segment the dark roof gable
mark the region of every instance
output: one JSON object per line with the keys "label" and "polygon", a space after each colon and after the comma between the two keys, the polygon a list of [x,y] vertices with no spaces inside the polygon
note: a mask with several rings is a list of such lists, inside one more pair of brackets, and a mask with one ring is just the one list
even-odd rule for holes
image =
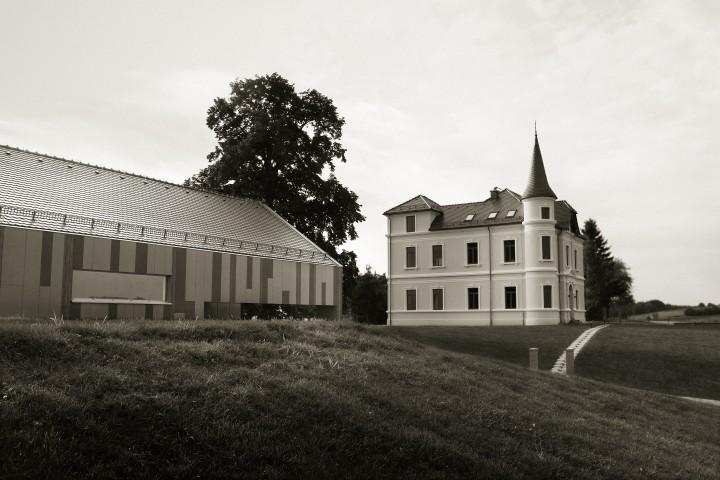
{"label": "dark roof gable", "polygon": [[423,195],[417,195],[417,196],[390,209],[383,213],[385,215],[399,213],[415,212],[431,210],[440,212],[442,207],[438,203]]}

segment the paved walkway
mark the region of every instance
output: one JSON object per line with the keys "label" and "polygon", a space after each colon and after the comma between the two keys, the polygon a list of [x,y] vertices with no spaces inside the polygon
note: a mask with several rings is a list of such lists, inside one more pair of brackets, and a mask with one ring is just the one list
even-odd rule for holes
{"label": "paved walkway", "polygon": [[[567,348],[570,349],[574,349],[574,356],[577,358],[582,349],[595,334],[602,329],[608,327],[608,324],[603,324],[586,330],[571,343]],[[565,351],[559,356],[551,370],[552,373],[566,374],[566,364]]]}
{"label": "paved walkway", "polygon": [[720,400],[707,399],[694,397],[681,396],[680,398],[681,398],[695,402],[708,404],[716,406],[720,406]]}

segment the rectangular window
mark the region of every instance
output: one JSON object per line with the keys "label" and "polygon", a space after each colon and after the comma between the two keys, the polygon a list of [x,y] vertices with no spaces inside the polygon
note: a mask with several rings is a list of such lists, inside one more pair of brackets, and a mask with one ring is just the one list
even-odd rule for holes
{"label": "rectangular window", "polygon": [[416,268],[416,247],[414,246],[413,246],[406,247],[406,249],[405,268]]}
{"label": "rectangular window", "polygon": [[543,307],[546,308],[552,308],[552,286],[550,285],[543,285]]}
{"label": "rectangular window", "polygon": [[415,232],[415,215],[405,216],[406,224],[406,232]]}
{"label": "rectangular window", "polygon": [[574,269],[577,270],[578,268],[578,259],[577,250],[574,250]]}
{"label": "rectangular window", "polygon": [[570,264],[570,256],[569,245],[565,245],[566,266],[569,266]]}
{"label": "rectangular window", "polygon": [[495,219],[497,216],[498,212],[497,211],[495,212],[491,212],[488,216],[487,218],[490,219]]}
{"label": "rectangular window", "polygon": [[468,242],[466,245],[466,261],[468,265],[479,265],[479,246],[478,242]]}
{"label": "rectangular window", "polygon": [[433,310],[444,310],[444,293],[443,289],[439,288],[432,289],[432,294]]}
{"label": "rectangular window", "polygon": [[78,303],[100,303],[101,299],[108,303],[165,303],[165,290],[166,276],[154,275],[74,270],[72,278],[72,292],[73,302],[83,298],[87,301]]}
{"label": "rectangular window", "polygon": [[510,287],[505,287],[505,309],[517,309],[517,287],[513,286],[508,286]]}
{"label": "rectangular window", "polygon": [[467,289],[468,303],[468,310],[475,310],[479,309],[479,289],[476,287],[472,287]]}
{"label": "rectangular window", "polygon": [[575,305],[575,309],[579,309],[578,291],[576,290],[575,289],[574,295]]}
{"label": "rectangular window", "polygon": [[550,219],[550,207],[541,207],[541,219]]}
{"label": "rectangular window", "polygon": [[516,261],[515,240],[503,240],[504,252],[504,263],[513,263]]}
{"label": "rectangular window", "polygon": [[432,267],[443,267],[443,244],[438,244],[436,245],[432,245]]}
{"label": "rectangular window", "polygon": [[407,289],[406,292],[406,310],[411,311],[415,311],[417,308],[417,293],[415,289]]}
{"label": "rectangular window", "polygon": [[516,210],[509,210],[506,215],[506,217],[514,217],[516,213]]}
{"label": "rectangular window", "polygon": [[551,260],[551,236],[541,236],[541,240],[542,260]]}

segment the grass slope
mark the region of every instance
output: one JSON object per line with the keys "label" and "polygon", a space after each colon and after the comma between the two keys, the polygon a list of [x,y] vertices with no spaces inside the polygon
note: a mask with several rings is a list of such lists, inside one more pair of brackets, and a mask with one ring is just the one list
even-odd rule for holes
{"label": "grass slope", "polygon": [[580,379],[541,373],[485,358],[446,352],[387,334],[383,328],[323,322],[201,322],[69,323],[61,327],[15,322],[0,323],[0,478],[578,478],[714,478],[720,466],[720,408]]}
{"label": "grass slope", "polygon": [[614,324],[595,335],[583,350],[576,362],[576,372],[581,375],[607,382],[677,395],[716,399],[720,400],[720,325],[681,325],[671,326],[649,325],[620,325]]}
{"label": "grass slope", "polygon": [[529,348],[534,347],[539,348],[539,369],[550,370],[560,354],[585,330],[590,327],[586,325],[557,325],[552,326],[514,327],[516,326],[495,327],[391,327],[387,330],[401,337],[446,350],[462,353],[485,356],[527,367],[529,363]]}

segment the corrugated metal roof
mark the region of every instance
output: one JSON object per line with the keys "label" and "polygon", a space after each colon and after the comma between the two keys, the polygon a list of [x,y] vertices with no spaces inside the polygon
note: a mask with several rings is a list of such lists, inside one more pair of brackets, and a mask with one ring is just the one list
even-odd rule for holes
{"label": "corrugated metal roof", "polygon": [[19,226],[181,246],[337,265],[335,261],[261,202],[203,191],[141,176],[5,146],[0,146],[0,218],[0,224]]}

